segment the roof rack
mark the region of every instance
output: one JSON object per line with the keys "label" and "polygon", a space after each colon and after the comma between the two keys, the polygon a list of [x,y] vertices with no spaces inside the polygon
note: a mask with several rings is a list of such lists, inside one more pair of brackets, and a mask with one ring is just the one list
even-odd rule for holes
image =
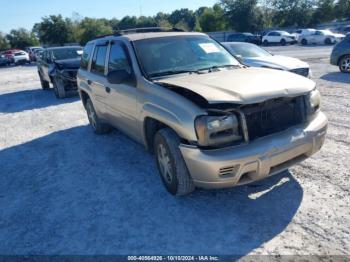
{"label": "roof rack", "polygon": [[136,28],[124,30],[119,30],[111,34],[103,35],[98,36],[93,39],[105,38],[103,37],[114,36],[119,36],[137,33],[142,33],[161,32],[185,32],[184,30],[177,28],[155,27],[146,27],[142,28]]}

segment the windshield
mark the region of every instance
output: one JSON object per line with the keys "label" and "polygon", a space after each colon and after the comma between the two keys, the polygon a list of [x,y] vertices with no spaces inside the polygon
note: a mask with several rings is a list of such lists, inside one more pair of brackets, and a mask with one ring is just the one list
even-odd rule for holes
{"label": "windshield", "polygon": [[255,45],[245,44],[225,44],[225,45],[233,55],[242,57],[243,58],[261,57],[272,56],[270,53],[263,49]]}
{"label": "windshield", "polygon": [[58,60],[73,59],[80,58],[82,53],[82,48],[68,48],[64,49],[56,49],[52,51],[53,57],[54,60]]}
{"label": "windshield", "polygon": [[182,37],[167,37],[148,39],[135,41],[134,44],[141,66],[146,74],[150,77],[169,75],[189,71],[197,71],[215,67],[237,66],[240,63],[218,43],[206,36],[186,36]]}

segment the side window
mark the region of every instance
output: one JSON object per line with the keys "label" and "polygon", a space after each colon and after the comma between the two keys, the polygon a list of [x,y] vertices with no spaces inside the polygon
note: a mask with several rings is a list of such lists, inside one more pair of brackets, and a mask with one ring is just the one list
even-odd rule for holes
{"label": "side window", "polygon": [[81,60],[81,69],[87,70],[89,62],[90,59],[92,54],[94,45],[93,44],[90,44],[86,45],[83,51],[83,54]]}
{"label": "side window", "polygon": [[93,58],[92,60],[91,71],[99,74],[104,74],[105,64],[107,49],[107,45],[99,45],[101,46],[96,46]]}
{"label": "side window", "polygon": [[269,36],[275,36],[275,32],[272,32],[267,35]]}
{"label": "side window", "polygon": [[277,32],[276,31],[275,36],[281,36],[281,34]]}
{"label": "side window", "polygon": [[111,45],[110,54],[108,65],[108,72],[116,70],[125,70],[129,73],[131,73],[131,67],[129,63],[128,57],[124,49],[120,44],[115,43]]}

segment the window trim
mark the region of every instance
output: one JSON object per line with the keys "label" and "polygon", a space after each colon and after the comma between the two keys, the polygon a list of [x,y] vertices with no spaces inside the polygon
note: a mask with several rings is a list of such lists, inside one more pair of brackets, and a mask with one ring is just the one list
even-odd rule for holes
{"label": "window trim", "polygon": [[127,86],[136,87],[137,85],[137,81],[135,73],[133,66],[132,60],[130,54],[130,53],[126,45],[123,41],[117,39],[113,39],[111,40],[110,40],[108,48],[106,65],[105,70],[105,72],[106,76],[109,72],[109,64],[112,45],[117,44],[122,48],[125,53],[126,57],[130,67],[130,73],[134,81],[133,85],[129,85]]}
{"label": "window trim", "polygon": [[[102,42],[97,42],[94,47],[93,51],[93,55],[91,56],[89,68],[89,72],[96,75],[101,76],[106,76],[106,64],[107,57],[109,53],[109,44],[108,46],[109,41],[104,41]],[[104,71],[103,73],[97,72],[92,70],[93,60],[98,47],[102,47],[100,46],[105,46],[107,47],[106,54],[104,61]]]}
{"label": "window trim", "polygon": [[[84,52],[84,48],[85,49],[87,45],[90,45],[92,46],[92,50],[91,54],[92,54],[90,58],[88,59],[87,63],[87,67],[85,68],[80,67],[82,71],[83,70],[89,72],[90,72],[90,70],[92,59],[95,49],[96,46],[95,43],[88,43],[88,44],[87,43],[83,49]],[[82,56],[81,60],[83,58],[83,54]]]}

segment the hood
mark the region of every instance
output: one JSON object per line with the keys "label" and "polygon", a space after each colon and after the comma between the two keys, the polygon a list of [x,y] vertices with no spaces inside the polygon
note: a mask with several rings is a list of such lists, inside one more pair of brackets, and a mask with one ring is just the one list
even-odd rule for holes
{"label": "hood", "polygon": [[334,36],[338,38],[343,38],[346,36],[343,34],[339,34],[335,33]]}
{"label": "hood", "polygon": [[290,70],[300,68],[309,68],[309,66],[307,63],[295,58],[283,56],[279,56],[277,55],[275,56],[256,57],[250,58],[244,58],[243,61],[246,65],[250,66],[259,67],[268,67],[277,68],[289,71]]}
{"label": "hood", "polygon": [[60,69],[79,69],[80,65],[80,64],[81,59],[80,58],[76,59],[71,59],[61,60],[57,60],[56,59],[55,64],[59,66]]}
{"label": "hood", "polygon": [[226,70],[205,74],[192,74],[180,75],[159,79],[155,81],[156,83],[177,86],[190,90],[205,98],[210,104],[221,103],[231,103],[246,104],[259,103],[273,98],[286,97],[291,97],[304,94],[311,91],[315,88],[315,83],[307,78],[294,74],[288,72],[269,69],[253,68],[243,68],[239,69]]}

